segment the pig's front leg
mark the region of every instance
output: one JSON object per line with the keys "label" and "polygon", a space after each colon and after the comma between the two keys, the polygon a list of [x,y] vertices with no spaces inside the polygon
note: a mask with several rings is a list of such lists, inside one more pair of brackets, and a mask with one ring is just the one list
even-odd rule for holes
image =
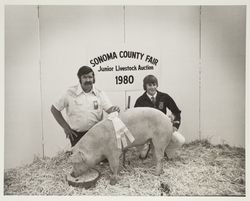
{"label": "pig's front leg", "polygon": [[162,161],[160,160],[158,161],[157,161],[155,173],[156,176],[159,176],[162,172],[163,174],[162,165]]}
{"label": "pig's front leg", "polygon": [[119,157],[120,153],[118,154],[113,154],[113,156],[108,157],[110,168],[112,172],[112,174],[110,178],[110,183],[111,185],[115,185],[117,182],[118,173],[119,167]]}
{"label": "pig's front leg", "polygon": [[158,147],[154,147],[154,151],[156,152],[154,152],[156,163],[155,175],[156,174],[158,176],[163,172],[162,167],[162,161],[164,154],[164,149]]}

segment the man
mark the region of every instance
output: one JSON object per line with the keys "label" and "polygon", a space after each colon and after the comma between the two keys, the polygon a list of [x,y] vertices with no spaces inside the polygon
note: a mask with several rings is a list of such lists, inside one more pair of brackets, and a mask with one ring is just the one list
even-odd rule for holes
{"label": "man", "polygon": [[[119,107],[113,106],[108,98],[104,92],[94,87],[95,80],[95,76],[93,71],[91,67],[86,66],[82,66],[78,71],[77,75],[79,80],[79,84],[75,86],[69,88],[64,95],[55,102],[51,107],[51,111],[54,117],[59,124],[64,130],[66,137],[70,139],[71,145],[73,147],[89,129],[97,123],[102,120],[103,116],[103,110],[109,113],[117,111],[118,112],[120,111]],[[65,120],[61,112],[65,108],[68,119],[68,121]]]}
{"label": "man", "polygon": [[[167,109],[169,109],[172,113],[170,117],[173,124],[173,130],[174,132],[178,130],[181,123],[181,112],[177,106],[175,102],[168,94],[164,93],[161,92],[157,90],[158,86],[158,82],[157,78],[153,75],[147,75],[143,80],[143,88],[145,91],[136,101],[134,107],[152,107],[161,111],[165,114],[167,114]],[[178,133],[174,133],[172,137],[171,141],[169,145],[165,151],[165,155],[166,153],[171,157],[175,149],[181,146],[185,141],[184,137]],[[141,151],[140,156],[141,159],[145,159],[147,156],[150,149],[149,144],[145,144]]]}

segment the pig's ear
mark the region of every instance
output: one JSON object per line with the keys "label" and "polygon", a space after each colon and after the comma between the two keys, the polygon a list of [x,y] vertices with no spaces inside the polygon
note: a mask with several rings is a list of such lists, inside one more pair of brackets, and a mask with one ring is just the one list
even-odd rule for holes
{"label": "pig's ear", "polygon": [[80,163],[85,161],[85,157],[83,153],[78,151],[77,151],[71,155],[69,160],[70,160],[71,163]]}

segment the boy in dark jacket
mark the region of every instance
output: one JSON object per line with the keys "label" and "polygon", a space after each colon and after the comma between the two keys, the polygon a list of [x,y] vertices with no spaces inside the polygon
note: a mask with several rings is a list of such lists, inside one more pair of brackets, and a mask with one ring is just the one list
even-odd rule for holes
{"label": "boy in dark jacket", "polygon": [[[134,107],[152,107],[161,111],[165,114],[167,114],[167,109],[171,110],[172,115],[171,113],[170,117],[173,124],[173,129],[174,133],[170,144],[165,151],[166,154],[166,152],[170,155],[173,153],[174,149],[175,149],[181,146],[185,141],[184,137],[175,131],[177,131],[178,130],[181,123],[181,112],[177,106],[175,102],[168,94],[161,92],[157,90],[158,86],[158,82],[157,78],[153,75],[147,75],[143,80],[143,87],[145,91],[136,101]],[[140,156],[140,158],[144,159],[147,157],[149,150],[149,144],[145,144],[141,151]]]}

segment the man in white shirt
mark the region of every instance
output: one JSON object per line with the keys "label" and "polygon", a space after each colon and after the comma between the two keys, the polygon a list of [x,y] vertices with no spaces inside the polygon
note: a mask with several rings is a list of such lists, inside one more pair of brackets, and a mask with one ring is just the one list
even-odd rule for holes
{"label": "man in white shirt", "polygon": [[[79,84],[69,88],[64,95],[57,100],[51,107],[51,111],[54,117],[59,124],[64,130],[66,137],[70,139],[71,145],[73,147],[89,129],[97,123],[102,120],[103,116],[103,111],[110,113],[115,111],[119,112],[120,110],[118,106],[113,106],[108,98],[104,92],[98,89],[94,86],[95,80],[95,76],[93,71],[90,67],[86,66],[82,66],[78,71],[77,75],[79,79]],[[63,118],[61,111],[66,108],[67,120]]]}

